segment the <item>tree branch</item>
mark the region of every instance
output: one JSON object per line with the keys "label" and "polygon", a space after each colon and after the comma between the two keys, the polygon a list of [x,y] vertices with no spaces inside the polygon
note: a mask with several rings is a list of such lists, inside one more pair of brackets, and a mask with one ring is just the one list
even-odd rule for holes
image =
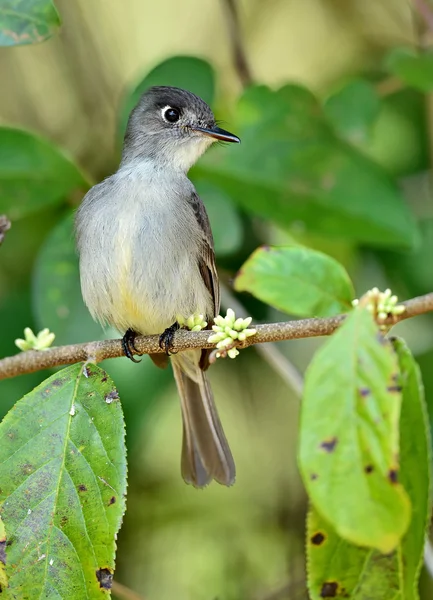
{"label": "tree branch", "polygon": [[116,581],[113,581],[112,586],[112,592],[121,600],[144,600],[143,596],[139,595],[131,589]]}
{"label": "tree branch", "polygon": [[[0,360],[0,379],[10,378],[18,375],[83,361],[99,362],[105,359],[124,356],[120,339],[115,339],[56,347],[43,351],[27,351]],[[241,349],[252,344],[331,335],[343,321],[346,315],[339,315],[331,318],[315,318],[268,324],[256,325],[257,334],[238,344]],[[208,343],[209,331],[192,332],[185,330],[179,330],[175,335],[173,347],[174,352],[184,351],[189,349],[214,348],[215,344]],[[390,325],[394,324],[405,319],[433,311],[433,292],[423,296],[417,297],[402,303],[406,307],[406,311],[394,319],[389,320]],[[134,343],[138,351],[142,354],[151,354],[164,353],[159,346],[159,335],[137,336]]]}
{"label": "tree branch", "polygon": [[253,81],[253,79],[242,40],[236,0],[222,0],[223,7],[226,15],[227,26],[231,45],[234,65],[239,78],[244,87],[250,85]]}

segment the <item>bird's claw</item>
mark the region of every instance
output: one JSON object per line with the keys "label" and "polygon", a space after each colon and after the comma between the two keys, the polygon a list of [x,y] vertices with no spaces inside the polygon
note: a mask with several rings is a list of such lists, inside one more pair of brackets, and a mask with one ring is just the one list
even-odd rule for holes
{"label": "bird's claw", "polygon": [[122,339],[122,348],[124,353],[126,357],[130,359],[132,362],[137,363],[141,362],[141,360],[135,359],[133,355],[136,354],[140,354],[135,346],[134,341],[137,334],[134,330],[128,329],[124,335]]}
{"label": "bird's claw", "polygon": [[176,321],[161,334],[159,338],[159,345],[161,349],[165,350],[165,353],[168,355],[176,353],[172,351],[175,333],[180,327],[179,323]]}

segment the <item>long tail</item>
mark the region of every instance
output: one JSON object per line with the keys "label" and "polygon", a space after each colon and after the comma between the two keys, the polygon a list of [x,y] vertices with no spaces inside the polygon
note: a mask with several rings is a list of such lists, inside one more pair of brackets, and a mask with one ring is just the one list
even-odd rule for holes
{"label": "long tail", "polygon": [[186,482],[198,487],[205,487],[213,478],[221,484],[229,486],[235,482],[235,464],[217,412],[212,393],[206,374],[199,366],[200,351],[187,351],[171,357],[172,366],[181,402],[183,425],[183,440],[181,465],[182,475]]}

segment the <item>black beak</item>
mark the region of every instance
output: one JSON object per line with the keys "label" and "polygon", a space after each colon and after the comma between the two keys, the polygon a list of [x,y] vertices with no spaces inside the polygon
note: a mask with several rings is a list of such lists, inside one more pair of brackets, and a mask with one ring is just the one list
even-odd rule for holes
{"label": "black beak", "polygon": [[209,129],[196,126],[190,128],[198,132],[203,133],[203,134],[222,141],[237,143],[240,143],[241,140],[235,135],[225,130],[215,126]]}

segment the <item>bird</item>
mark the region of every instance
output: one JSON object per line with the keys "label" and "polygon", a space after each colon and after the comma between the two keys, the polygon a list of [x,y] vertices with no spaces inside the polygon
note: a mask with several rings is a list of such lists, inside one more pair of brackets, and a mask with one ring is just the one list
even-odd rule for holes
{"label": "bird", "polygon": [[212,232],[205,206],[187,175],[190,168],[215,141],[239,143],[241,139],[217,125],[213,112],[206,102],[190,91],[168,86],[155,86],[145,91],[130,115],[125,133],[121,160],[117,171],[87,192],[75,215],[75,229],[79,259],[82,296],[93,318],[103,325],[111,325],[121,333],[124,354],[136,363],[135,355],[139,354],[134,345],[136,335],[160,334],[160,345],[167,353],[150,355],[155,364],[162,368],[171,362],[180,400],[183,428],[181,471],[184,481],[201,489],[213,480],[230,487],[235,481],[235,463],[217,411],[206,371],[209,364],[209,350],[192,349],[174,354],[170,352],[179,323],[194,315],[202,314],[209,328],[220,309],[220,294]]}

